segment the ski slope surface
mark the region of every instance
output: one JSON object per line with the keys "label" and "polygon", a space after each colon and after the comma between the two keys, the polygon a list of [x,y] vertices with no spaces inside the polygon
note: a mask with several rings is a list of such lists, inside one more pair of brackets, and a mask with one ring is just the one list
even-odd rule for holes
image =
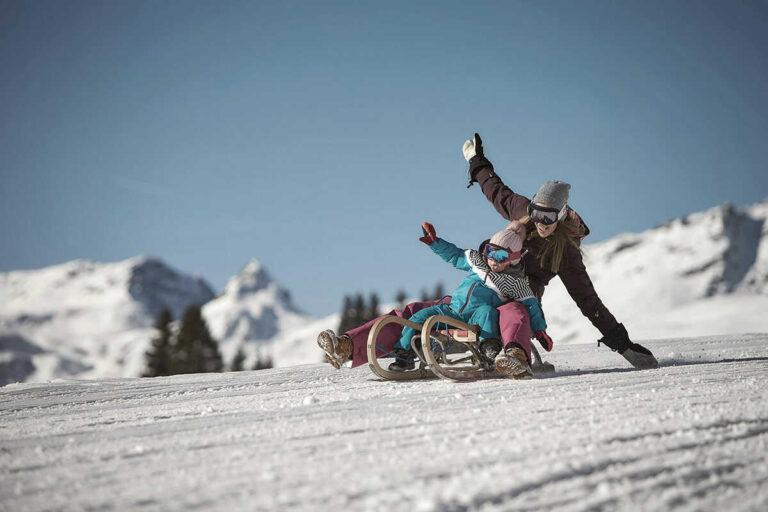
{"label": "ski slope surface", "polygon": [[556,374],[528,381],[490,380],[461,384],[435,380],[401,383],[379,381],[366,366],[336,370],[321,364],[248,372],[154,378],[14,384],[0,388],[0,511],[82,510],[409,510],[425,511],[570,510],[768,510],[768,333],[696,338],[656,340],[647,343],[661,361],[660,369],[635,372],[619,355],[593,345],[559,346],[546,358],[556,365]]}

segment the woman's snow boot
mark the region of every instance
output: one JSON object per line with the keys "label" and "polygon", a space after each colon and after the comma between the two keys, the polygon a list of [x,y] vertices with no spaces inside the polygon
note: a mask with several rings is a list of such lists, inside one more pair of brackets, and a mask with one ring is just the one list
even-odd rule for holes
{"label": "woman's snow boot", "polygon": [[353,348],[352,340],[348,335],[344,334],[340,335],[336,335],[333,330],[328,329],[321,332],[318,336],[317,340],[318,346],[325,352],[326,360],[338,370],[347,360],[351,359]]}

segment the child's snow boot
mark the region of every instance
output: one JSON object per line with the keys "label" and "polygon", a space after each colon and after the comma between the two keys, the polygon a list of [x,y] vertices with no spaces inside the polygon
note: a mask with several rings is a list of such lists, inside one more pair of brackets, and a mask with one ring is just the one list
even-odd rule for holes
{"label": "child's snow boot", "polygon": [[529,379],[533,377],[533,372],[528,362],[524,351],[520,348],[516,346],[511,346],[498,354],[495,359],[495,368],[498,373],[503,376],[514,379]]}
{"label": "child's snow boot", "polygon": [[389,371],[401,372],[415,369],[415,362],[414,360],[416,356],[415,352],[410,347],[409,349],[395,348],[393,352],[395,356],[395,361],[388,366]]}
{"label": "child's snow boot", "polygon": [[351,338],[347,334],[336,335],[333,330],[328,329],[319,334],[317,340],[318,346],[325,352],[327,361],[338,369],[347,361],[351,359],[353,346]]}
{"label": "child's snow boot", "polygon": [[490,362],[494,362],[495,358],[502,350],[502,346],[501,342],[497,339],[487,339],[480,341],[479,345],[480,353]]}

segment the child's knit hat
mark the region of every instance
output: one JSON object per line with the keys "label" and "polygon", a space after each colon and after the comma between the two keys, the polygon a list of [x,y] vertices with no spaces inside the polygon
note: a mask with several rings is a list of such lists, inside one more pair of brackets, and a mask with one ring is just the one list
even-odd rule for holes
{"label": "child's knit hat", "polygon": [[492,244],[509,249],[514,252],[518,252],[522,250],[523,240],[525,236],[525,227],[520,223],[515,221],[511,223],[504,229],[496,233],[491,237],[490,242]]}

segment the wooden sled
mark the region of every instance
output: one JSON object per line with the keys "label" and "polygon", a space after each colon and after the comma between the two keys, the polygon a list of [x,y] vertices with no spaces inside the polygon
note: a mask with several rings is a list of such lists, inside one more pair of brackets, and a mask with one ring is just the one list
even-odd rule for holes
{"label": "wooden sled", "polygon": [[[443,379],[455,381],[466,381],[498,377],[492,361],[487,360],[481,353],[477,336],[478,327],[443,315],[436,315],[427,319],[422,325],[396,316],[385,316],[375,322],[369,334],[367,347],[369,367],[378,376],[387,380],[409,380],[439,377]],[[383,328],[392,323],[410,327],[419,332],[420,336],[414,336],[413,345],[418,357],[418,364],[415,369],[401,372],[389,371],[379,363],[376,342]],[[549,363],[543,362],[536,348],[532,346],[533,361],[532,368],[535,373],[554,372],[554,366]]]}

